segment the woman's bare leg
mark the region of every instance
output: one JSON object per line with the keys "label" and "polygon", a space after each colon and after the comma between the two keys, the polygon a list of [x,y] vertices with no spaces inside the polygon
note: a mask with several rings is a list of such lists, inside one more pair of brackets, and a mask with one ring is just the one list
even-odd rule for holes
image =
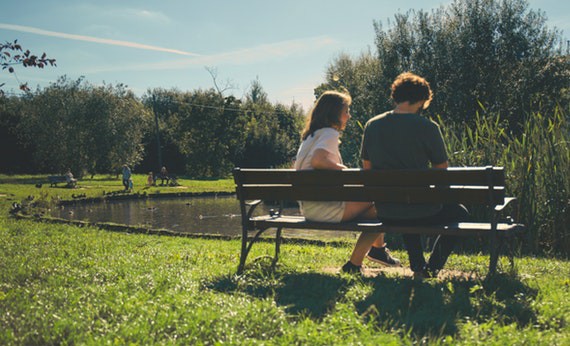
{"label": "woman's bare leg", "polygon": [[[384,233],[367,233],[363,232],[360,235],[356,243],[350,258],[351,263],[358,266],[362,265],[362,263],[371,246],[380,247],[384,247]],[[377,217],[376,210],[373,203],[363,202],[346,202],[345,206],[345,210],[342,221],[347,221],[357,219],[376,219]]]}
{"label": "woman's bare leg", "polygon": [[376,219],[377,217],[375,208],[373,203],[367,202],[345,202],[345,208],[342,220],[343,222],[358,219]]}

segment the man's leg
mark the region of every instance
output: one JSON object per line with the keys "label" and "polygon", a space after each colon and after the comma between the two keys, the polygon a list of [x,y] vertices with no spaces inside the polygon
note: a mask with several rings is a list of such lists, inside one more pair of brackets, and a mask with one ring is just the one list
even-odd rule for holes
{"label": "man's leg", "polygon": [[[446,235],[441,235],[436,239],[428,264],[428,270],[434,273],[436,273],[443,268],[457,241],[458,240],[456,236]],[[443,209],[435,217],[434,223],[457,222],[466,220],[469,216],[468,210],[462,204],[452,204],[448,205],[444,205]]]}
{"label": "man's leg", "polygon": [[436,238],[432,252],[429,259],[427,267],[430,272],[435,274],[443,268],[449,256],[453,250],[457,241],[457,237],[448,235],[441,235]]}
{"label": "man's leg", "polygon": [[410,267],[413,272],[421,272],[424,268],[426,263],[423,254],[423,250],[421,242],[421,237],[417,234],[403,234],[402,236],[406,249],[408,253],[410,263]]}

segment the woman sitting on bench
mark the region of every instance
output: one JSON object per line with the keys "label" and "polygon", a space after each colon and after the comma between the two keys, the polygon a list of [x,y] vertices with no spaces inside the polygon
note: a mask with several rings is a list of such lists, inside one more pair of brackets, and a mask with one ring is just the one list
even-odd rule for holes
{"label": "woman sitting on bench", "polygon": [[[344,130],[348,121],[351,117],[349,108],[352,100],[350,95],[334,91],[327,91],[321,95],[308,115],[306,126],[302,133],[302,142],[297,154],[295,165],[296,170],[320,169],[341,170],[347,168],[343,163],[339,148],[339,142],[340,132]],[[310,221],[337,223],[359,219],[377,219],[374,203],[368,202],[340,201],[336,202],[309,201],[300,201],[301,210],[306,219]],[[368,254],[368,258],[375,262],[390,266],[400,266],[400,261],[390,255],[385,243],[383,233],[362,233],[358,239],[349,261],[342,268],[343,272],[360,273],[364,257]]]}

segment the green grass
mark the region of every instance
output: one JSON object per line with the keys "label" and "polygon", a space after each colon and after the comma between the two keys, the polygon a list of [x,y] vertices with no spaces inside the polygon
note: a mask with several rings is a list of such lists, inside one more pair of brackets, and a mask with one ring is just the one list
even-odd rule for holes
{"label": "green grass", "polygon": [[[405,277],[380,275],[374,278],[358,279],[328,272],[322,268],[337,267],[346,260],[351,247],[284,244],[279,266],[272,272],[267,260],[250,261],[243,276],[235,276],[240,242],[129,234],[63,225],[53,225],[2,218],[0,224],[0,344],[14,345],[89,344],[295,344],[410,344],[421,341],[436,344],[522,344],[562,345],[570,343],[570,263],[552,258],[522,258],[517,260],[518,275],[500,275],[490,279],[442,279],[417,282]],[[476,255],[453,255],[448,266],[469,271],[475,265],[482,274],[488,257]],[[270,243],[259,243],[254,248],[251,258],[272,254]]]}
{"label": "green grass", "polygon": [[[236,276],[240,242],[233,240],[210,240],[104,231],[96,228],[42,223],[5,217],[11,203],[23,199],[31,194],[45,200],[85,193],[88,197],[101,197],[104,191],[119,191],[122,183],[113,177],[97,177],[80,181],[82,189],[35,188],[34,184],[44,176],[0,176],[0,212],[0,345],[116,344],[121,345],[179,344],[184,345],[244,344],[319,345],[433,344],[570,345],[570,261],[550,257],[516,257],[516,271],[508,272],[508,261],[502,260],[499,268],[510,273],[484,279],[489,257],[485,254],[453,254],[447,267],[477,274],[477,279],[437,279],[420,282],[393,274],[361,279],[330,272],[346,261],[352,246],[351,242],[319,245],[288,243],[283,245],[279,264],[273,272],[267,257],[273,254],[273,244],[265,242],[254,245],[244,275]],[[187,192],[231,191],[233,183],[229,181],[181,181]],[[179,188],[154,187],[146,190],[177,193]],[[144,176],[135,176],[135,193],[143,191],[136,188]],[[394,250],[395,255],[407,261],[403,250]]]}
{"label": "green grass", "polygon": [[[40,200],[47,203],[57,202],[61,200],[72,200],[74,196],[85,196],[85,198],[97,198],[114,195],[123,195],[124,188],[120,177],[107,175],[96,175],[92,178],[88,177],[79,180],[77,188],[66,188],[64,184],[60,184],[56,187],[51,187],[47,180],[47,175],[6,175],[0,174],[0,213],[5,214],[14,202],[20,202],[32,195],[36,201]],[[213,192],[231,192],[235,191],[233,179],[209,180],[192,180],[181,178],[177,179],[180,186],[175,187],[161,186],[146,186],[146,175],[133,174],[134,189],[127,194],[133,195],[152,194],[160,193],[165,194],[192,193]],[[36,187],[36,184],[42,184],[41,188]]]}

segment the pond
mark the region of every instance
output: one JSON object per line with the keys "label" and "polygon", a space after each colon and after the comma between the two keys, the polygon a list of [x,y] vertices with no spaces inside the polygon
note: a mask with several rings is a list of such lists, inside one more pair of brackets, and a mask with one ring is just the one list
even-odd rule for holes
{"label": "pond", "polygon": [[[213,196],[209,197],[203,197],[143,199],[108,201],[97,203],[89,203],[63,206],[52,211],[51,216],[71,220],[80,220],[92,222],[108,222],[133,226],[142,226],[157,229],[166,229],[177,232],[183,232],[228,235],[234,236],[241,235],[241,217],[239,203],[235,196]],[[346,237],[355,238],[358,233],[327,231],[284,230],[284,236],[316,239],[326,239]],[[277,207],[263,204],[257,208],[256,214],[267,214],[271,208]],[[300,215],[299,208],[286,208],[283,214],[294,215]]]}

